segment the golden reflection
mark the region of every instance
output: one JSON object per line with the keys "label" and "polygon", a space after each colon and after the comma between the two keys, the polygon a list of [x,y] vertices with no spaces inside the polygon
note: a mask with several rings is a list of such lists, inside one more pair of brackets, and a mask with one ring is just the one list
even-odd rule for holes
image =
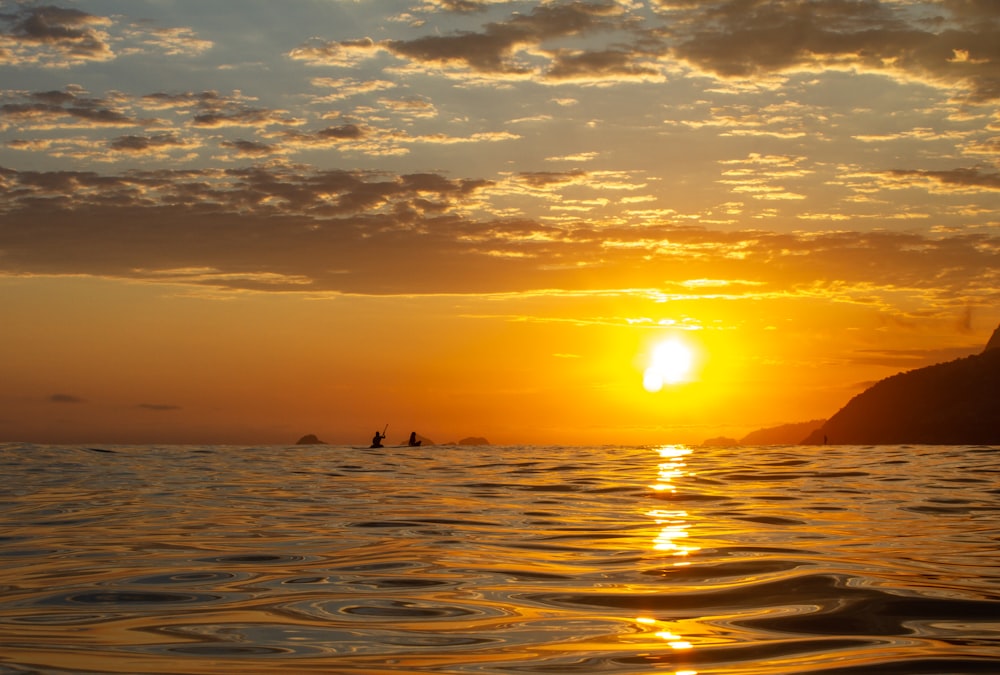
{"label": "golden reflection", "polygon": [[[668,552],[675,556],[686,556],[690,553],[699,550],[699,547],[681,544],[677,541],[688,538],[688,513],[683,510],[653,509],[646,514],[653,519],[661,529],[654,541],[653,547],[655,551]],[[663,460],[658,467],[657,482],[649,487],[658,492],[677,493],[677,488],[674,481],[689,474],[686,468],[685,458],[692,453],[692,449],[684,445],[665,445],[656,449]],[[687,563],[674,563],[678,565]]]}
{"label": "golden reflection", "polygon": [[[684,543],[689,536],[690,516],[686,510],[667,507],[649,510],[646,515],[653,519],[659,529],[651,547],[654,551],[677,557],[685,557],[700,548]],[[655,448],[662,462],[658,463],[656,481],[649,488],[664,496],[669,503],[670,496],[678,492],[678,480],[690,474],[685,459],[694,451],[686,445],[666,445]],[[649,617],[643,616],[634,618],[642,633],[664,641],[670,649],[680,652],[694,650],[694,644],[683,636],[680,621],[662,621]],[[677,670],[672,675],[698,675],[696,670]],[[688,561],[675,561],[672,566],[690,565]]]}
{"label": "golden reflection", "polygon": [[[684,651],[693,649],[693,644],[675,632],[675,626],[670,626],[671,622],[659,621],[649,617],[637,617],[635,620],[645,632],[650,632],[657,637],[663,640],[673,649],[679,651]],[[679,671],[675,671],[674,675],[697,675],[697,671],[691,670],[683,670]]]}
{"label": "golden reflection", "polygon": [[661,625],[667,623],[646,617],[638,617],[635,622],[648,626],[652,626],[659,629],[653,634],[665,641],[674,649],[679,650],[684,650],[693,649],[693,645],[689,641],[685,640],[679,635],[675,634],[672,630],[664,630]]}

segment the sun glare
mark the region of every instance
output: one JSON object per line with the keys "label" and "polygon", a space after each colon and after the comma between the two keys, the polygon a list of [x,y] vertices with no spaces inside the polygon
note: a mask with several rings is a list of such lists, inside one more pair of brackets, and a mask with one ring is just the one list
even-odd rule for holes
{"label": "sun glare", "polygon": [[694,362],[694,354],[690,347],[676,337],[659,343],[653,350],[649,365],[644,371],[643,386],[648,392],[658,392],[666,385],[677,384],[687,381],[691,378]]}

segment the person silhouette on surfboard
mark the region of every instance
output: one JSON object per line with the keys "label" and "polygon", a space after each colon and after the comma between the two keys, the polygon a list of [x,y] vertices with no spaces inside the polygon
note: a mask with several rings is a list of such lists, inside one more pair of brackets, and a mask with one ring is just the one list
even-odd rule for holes
{"label": "person silhouette on surfboard", "polygon": [[375,431],[370,448],[379,448],[383,447],[381,441],[386,438],[386,433],[382,432]]}

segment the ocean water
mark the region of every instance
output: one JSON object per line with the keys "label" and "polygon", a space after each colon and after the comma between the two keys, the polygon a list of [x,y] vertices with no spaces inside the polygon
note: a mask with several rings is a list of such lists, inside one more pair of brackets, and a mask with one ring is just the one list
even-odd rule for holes
{"label": "ocean water", "polygon": [[441,447],[362,449],[345,447],[125,446],[83,447],[0,444],[0,673],[456,673],[857,674],[1000,673],[1000,448],[940,446],[824,447]]}

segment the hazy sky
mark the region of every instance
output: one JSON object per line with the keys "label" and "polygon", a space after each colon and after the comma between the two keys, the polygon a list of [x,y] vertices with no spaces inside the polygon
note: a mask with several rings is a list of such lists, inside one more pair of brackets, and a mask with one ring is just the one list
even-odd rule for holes
{"label": "hazy sky", "polygon": [[[440,443],[478,434],[496,443],[690,443],[721,434],[737,437],[757,427],[827,417],[868,384],[890,374],[980,351],[1000,319],[1000,8],[996,0],[605,0],[566,2],[334,0],[84,0],[47,3],[0,0],[0,439],[52,442],[291,442],[307,432],[333,442],[363,442],[388,422],[392,442],[414,430]],[[682,339],[696,354],[691,380],[648,393],[642,375],[658,340]]]}

